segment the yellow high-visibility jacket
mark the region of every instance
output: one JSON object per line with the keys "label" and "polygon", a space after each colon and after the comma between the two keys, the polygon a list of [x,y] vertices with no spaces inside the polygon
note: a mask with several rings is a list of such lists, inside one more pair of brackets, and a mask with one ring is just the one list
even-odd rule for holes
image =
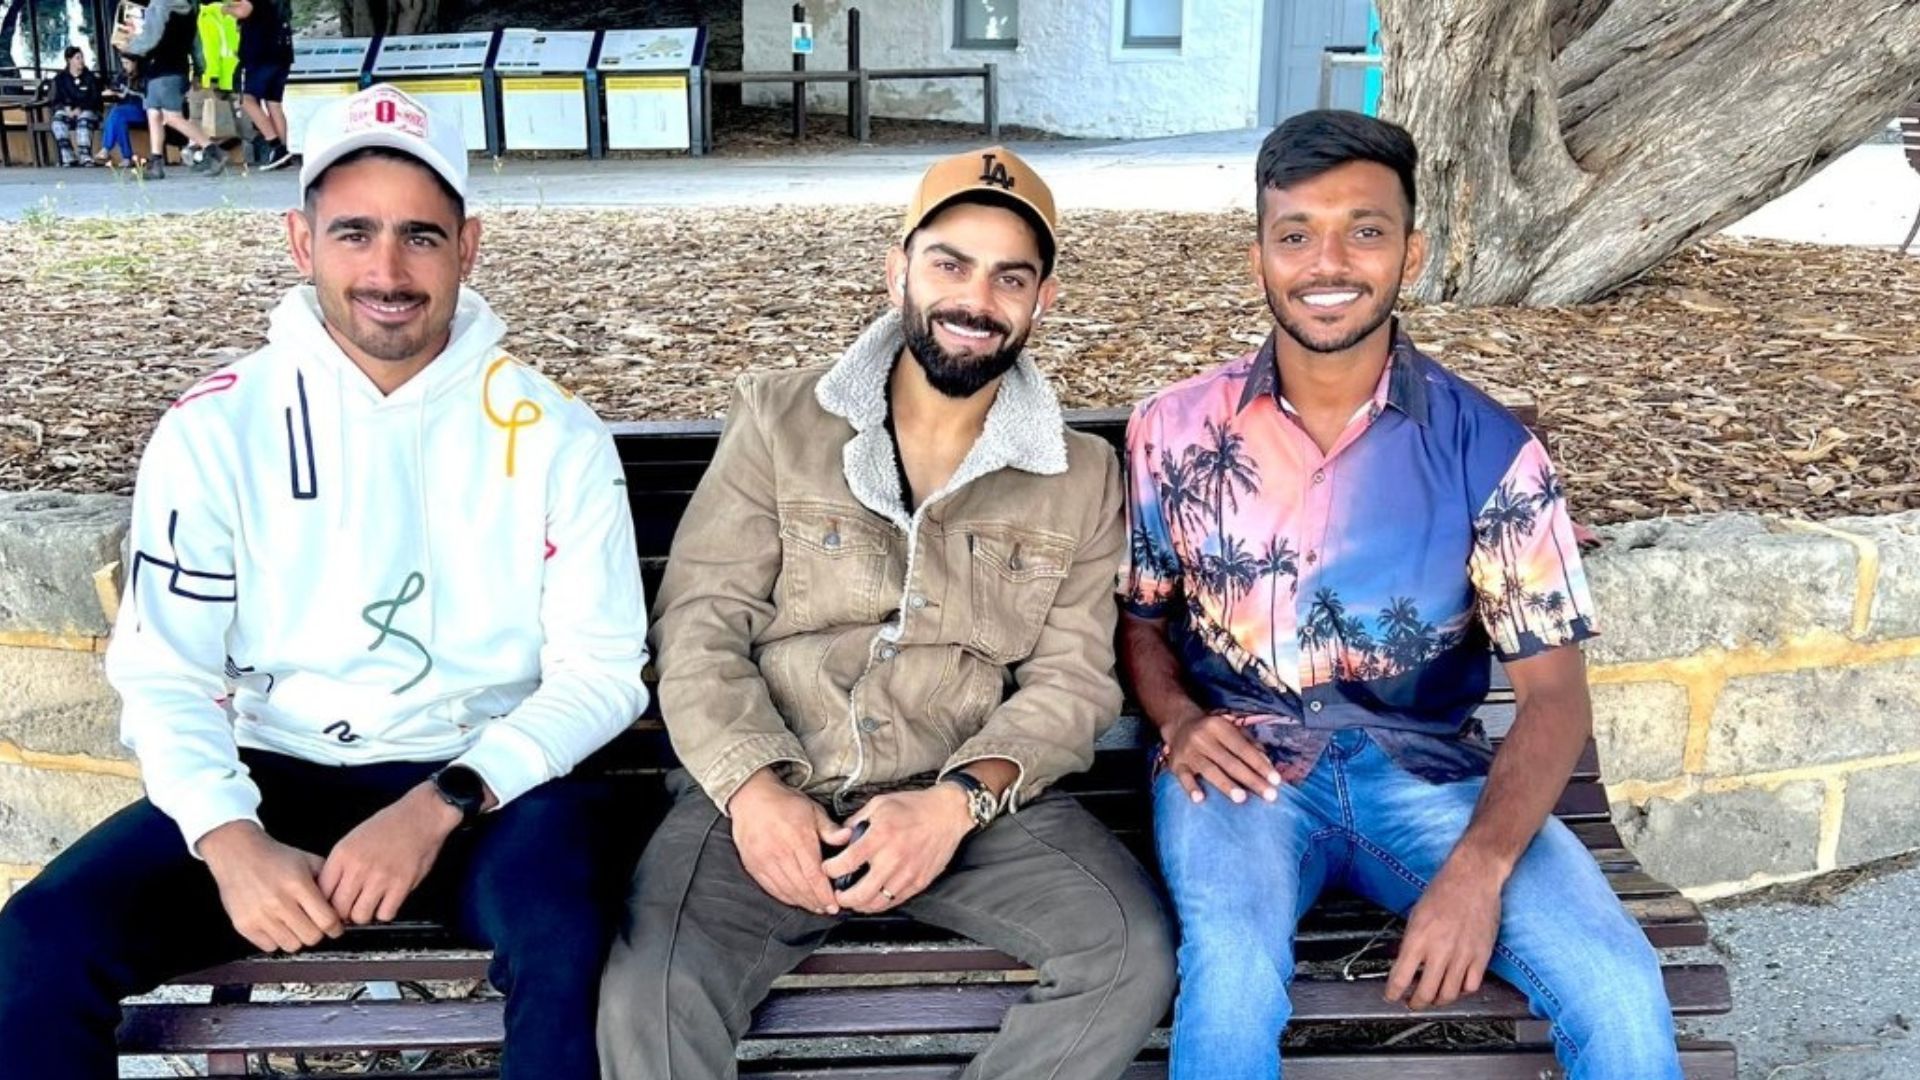
{"label": "yellow high-visibility jacket", "polygon": [[201,61],[200,68],[201,86],[229,92],[234,89],[236,75],[240,66],[239,57],[240,28],[238,20],[226,13],[221,3],[205,3],[200,6],[198,16],[198,45]]}

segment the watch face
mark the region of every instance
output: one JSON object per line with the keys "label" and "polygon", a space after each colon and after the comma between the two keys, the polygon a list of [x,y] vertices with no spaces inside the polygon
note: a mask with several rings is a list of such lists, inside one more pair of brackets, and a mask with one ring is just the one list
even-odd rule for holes
{"label": "watch face", "polygon": [[976,826],[984,827],[993,820],[998,802],[990,791],[980,788],[969,792],[970,810]]}
{"label": "watch face", "polygon": [[460,765],[442,769],[435,777],[436,784],[449,798],[462,804],[463,808],[471,804],[475,809],[484,798],[483,784],[478,774],[470,769]]}

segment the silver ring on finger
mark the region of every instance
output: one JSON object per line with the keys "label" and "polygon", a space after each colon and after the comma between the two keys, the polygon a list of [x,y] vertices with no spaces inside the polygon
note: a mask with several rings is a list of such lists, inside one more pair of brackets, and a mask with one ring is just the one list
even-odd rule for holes
{"label": "silver ring on finger", "polygon": [[894,893],[884,888],[880,890],[882,896],[890,903],[896,902],[897,898]]}

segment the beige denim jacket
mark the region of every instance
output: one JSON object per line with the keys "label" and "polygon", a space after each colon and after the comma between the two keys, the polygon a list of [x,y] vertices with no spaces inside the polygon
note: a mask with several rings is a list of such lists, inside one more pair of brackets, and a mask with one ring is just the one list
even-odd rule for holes
{"label": "beige denim jacket", "polygon": [[755,770],[777,763],[794,786],[843,808],[864,793],[997,756],[1020,767],[1006,804],[1015,809],[1064,775],[1089,767],[1097,735],[1115,719],[1123,698],[1114,675],[1115,584],[1125,552],[1122,494],[1116,454],[1097,438],[1066,430],[1056,397],[1028,356],[1004,376],[979,439],[947,485],[910,514],[904,507],[893,446],[885,428],[888,378],[902,341],[897,313],[877,321],[831,369],[748,374],[739,380],[719,447],[679,526],[651,629],[663,716],[678,756],[720,808]]}

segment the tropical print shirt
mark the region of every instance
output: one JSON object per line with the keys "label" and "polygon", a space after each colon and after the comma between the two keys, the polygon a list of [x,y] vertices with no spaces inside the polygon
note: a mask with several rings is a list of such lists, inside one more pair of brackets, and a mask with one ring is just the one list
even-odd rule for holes
{"label": "tropical print shirt", "polygon": [[1122,583],[1124,609],[1140,618],[1167,618],[1171,645],[1201,706],[1232,712],[1290,782],[1305,777],[1335,729],[1361,726],[1400,765],[1436,783],[1484,773],[1492,753],[1473,714],[1489,690],[1489,652],[1506,662],[1594,636],[1592,605],[1558,476],[1539,442],[1500,404],[1418,351],[1396,325],[1389,360],[1374,393],[1324,455],[1283,396],[1272,337],[1256,352],[1166,389],[1137,408],[1128,432],[1130,565]]}

